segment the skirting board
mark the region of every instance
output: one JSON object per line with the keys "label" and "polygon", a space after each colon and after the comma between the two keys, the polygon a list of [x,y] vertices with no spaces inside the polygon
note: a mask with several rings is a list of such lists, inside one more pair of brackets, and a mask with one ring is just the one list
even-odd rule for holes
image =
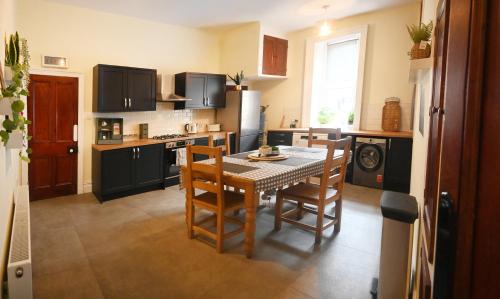
{"label": "skirting board", "polygon": [[85,183],[83,187],[83,193],[88,193],[92,192],[92,184],[91,182],[89,183]]}

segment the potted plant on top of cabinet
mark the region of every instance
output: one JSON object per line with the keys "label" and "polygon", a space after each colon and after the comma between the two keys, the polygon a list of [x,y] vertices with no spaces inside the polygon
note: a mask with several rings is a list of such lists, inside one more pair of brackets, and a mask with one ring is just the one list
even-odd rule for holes
{"label": "potted plant on top of cabinet", "polygon": [[433,28],[433,22],[431,21],[426,25],[422,23],[418,26],[413,24],[409,26],[407,24],[407,29],[410,36],[414,44],[410,52],[409,53],[412,60],[414,59],[429,58],[431,53],[431,48],[429,43],[431,36]]}
{"label": "potted plant on top of cabinet", "polygon": [[235,89],[238,91],[240,91],[242,88],[242,83],[245,77],[244,76],[243,70],[239,73],[235,73],[237,74],[233,77],[228,74],[228,77],[233,81],[235,85]]}

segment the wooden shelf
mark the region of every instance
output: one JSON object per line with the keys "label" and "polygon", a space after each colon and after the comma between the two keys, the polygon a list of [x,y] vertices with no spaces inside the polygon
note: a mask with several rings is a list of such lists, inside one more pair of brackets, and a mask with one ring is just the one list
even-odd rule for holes
{"label": "wooden shelf", "polygon": [[424,77],[432,70],[434,61],[432,57],[431,58],[419,59],[412,60],[410,61],[410,65],[409,82],[412,83],[418,83],[423,80]]}

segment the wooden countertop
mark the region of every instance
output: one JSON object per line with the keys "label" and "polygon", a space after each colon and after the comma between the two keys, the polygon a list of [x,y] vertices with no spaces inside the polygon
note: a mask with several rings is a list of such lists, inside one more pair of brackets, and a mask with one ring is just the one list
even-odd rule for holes
{"label": "wooden countertop", "polygon": [[[342,133],[343,134],[358,136],[375,137],[382,137],[405,138],[413,138],[413,131],[405,131],[391,132],[387,131],[367,130],[343,130]],[[304,133],[308,133],[310,129],[306,128],[280,128],[276,129],[269,129],[268,132],[283,132]]]}
{"label": "wooden countertop", "polygon": [[[149,145],[154,144],[160,144],[170,142],[190,139],[207,137],[210,135],[212,135],[215,141],[216,140],[225,138],[226,131],[221,131],[219,132],[202,132],[194,134],[189,134],[189,137],[172,138],[172,139],[159,140],[148,138],[150,139],[140,139],[124,141],[123,143],[119,144],[115,144],[101,145],[93,144],[92,148],[98,151],[114,150],[115,149],[134,147]],[[234,132],[228,132],[231,134]]]}

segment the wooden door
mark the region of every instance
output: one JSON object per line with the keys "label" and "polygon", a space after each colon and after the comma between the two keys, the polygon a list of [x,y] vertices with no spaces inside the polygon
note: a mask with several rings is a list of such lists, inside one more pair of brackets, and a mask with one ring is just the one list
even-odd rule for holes
{"label": "wooden door", "polygon": [[135,168],[136,147],[133,148],[126,148],[113,150],[103,151],[101,160],[102,178],[102,184],[101,189],[103,195],[126,191],[133,189],[135,184]]}
{"label": "wooden door", "polygon": [[263,42],[263,54],[262,69],[262,73],[265,74],[273,74],[274,72],[273,55],[274,57],[274,38],[270,36],[264,35]]}
{"label": "wooden door", "polygon": [[127,73],[127,69],[122,67],[102,65],[99,65],[94,68],[94,105],[93,112],[118,112],[128,110],[128,106]]}
{"label": "wooden door", "polygon": [[31,200],[34,200],[77,193],[77,136],[74,136],[74,126],[78,125],[78,78],[32,75],[29,88],[28,107],[28,118],[33,122],[29,127],[29,134],[32,138],[28,145],[32,148],[31,162],[29,166],[29,183]]}
{"label": "wooden door", "polygon": [[219,108],[225,107],[226,97],[226,75],[207,75],[206,88],[206,104],[208,107]]}
{"label": "wooden door", "polygon": [[288,41],[284,39],[282,39],[276,38],[274,44],[274,51],[273,55],[274,55],[273,59],[274,63],[274,74],[277,75],[282,76],[286,76],[287,66],[287,59]]}
{"label": "wooden door", "polygon": [[156,144],[154,145],[150,145],[138,147],[135,161],[136,167],[135,165],[136,187],[143,187],[161,183],[164,179],[164,163],[157,163],[163,160],[165,148],[164,144]]}
{"label": "wooden door", "polygon": [[439,181],[442,135],[444,109],[443,104],[446,62],[447,46],[447,16],[449,12],[447,0],[441,0],[438,5],[436,23],[434,37],[434,65],[433,86],[431,106],[429,109],[430,123],[428,146],[426,185],[424,193],[424,199],[423,222],[425,234],[425,243],[427,246],[427,255],[429,262],[433,262],[434,252],[434,245],[435,239]]}
{"label": "wooden door", "polygon": [[128,109],[134,111],[147,111],[156,110],[156,72],[151,70],[133,69],[129,69],[127,73],[127,88],[128,92],[127,95],[130,100],[130,104]]}

